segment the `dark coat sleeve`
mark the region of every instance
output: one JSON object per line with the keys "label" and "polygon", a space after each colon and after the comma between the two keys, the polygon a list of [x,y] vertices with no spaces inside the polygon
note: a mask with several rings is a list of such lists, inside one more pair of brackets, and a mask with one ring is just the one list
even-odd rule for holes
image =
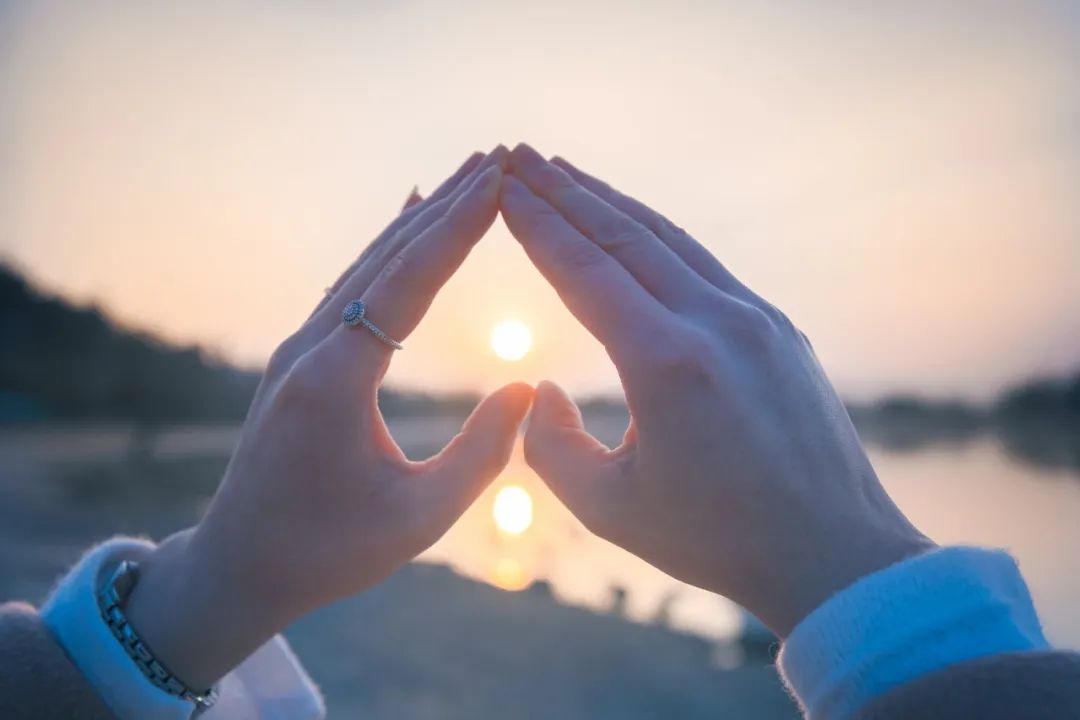
{"label": "dark coat sleeve", "polygon": [[117,720],[53,637],[34,608],[24,603],[0,604],[0,719],[14,720]]}
{"label": "dark coat sleeve", "polygon": [[875,700],[857,716],[857,720],[905,720],[915,718],[923,720],[1080,720],[1080,654],[1061,651],[1031,651],[997,655],[951,666],[896,688]]}

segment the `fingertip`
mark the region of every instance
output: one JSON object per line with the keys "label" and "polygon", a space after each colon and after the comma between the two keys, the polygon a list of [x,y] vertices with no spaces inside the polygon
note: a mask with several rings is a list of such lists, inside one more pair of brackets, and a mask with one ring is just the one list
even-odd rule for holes
{"label": "fingertip", "polygon": [[509,385],[505,388],[508,393],[512,394],[516,405],[520,410],[520,415],[523,417],[534,402],[536,391],[530,384],[523,382],[516,382]]}
{"label": "fingertip", "polygon": [[572,163],[561,156],[555,155],[550,160],[551,164],[554,165],[576,179],[580,178],[583,172]]}
{"label": "fingertip", "polygon": [[515,167],[522,167],[526,164],[540,162],[545,162],[540,153],[527,143],[522,142],[517,144],[510,154],[510,166],[512,170]]}
{"label": "fingertip", "polygon": [[491,399],[499,405],[505,417],[516,425],[521,423],[532,404],[535,392],[531,385],[521,382],[516,382],[502,387],[493,393]]}
{"label": "fingertip", "polygon": [[469,174],[476,170],[486,158],[487,154],[481,151],[473,151],[461,165],[457,173],[459,176],[459,181],[467,178]]}
{"label": "fingertip", "polygon": [[523,416],[532,403],[535,390],[530,385],[523,382],[514,382],[499,388],[485,397],[477,407],[477,411],[481,411],[485,414],[489,412],[496,412],[504,416],[509,415]]}
{"label": "fingertip", "polygon": [[544,380],[537,384],[532,409],[534,421],[537,427],[544,426],[562,426],[579,427],[583,424],[580,412],[576,404],[565,390],[553,381]]}
{"label": "fingertip", "polygon": [[542,397],[546,400],[570,400],[569,396],[563,388],[553,381],[546,379],[539,382],[536,389],[538,399]]}
{"label": "fingertip", "polygon": [[471,202],[467,198],[481,197],[486,205],[489,200],[494,201],[498,196],[498,189],[501,183],[502,169],[497,165],[491,165],[480,172],[472,182],[464,193],[457,198],[451,208],[451,213],[460,203]]}
{"label": "fingertip", "polygon": [[520,381],[516,381],[501,387],[500,392],[505,392],[514,396],[527,398],[531,401],[536,391],[532,385],[526,382]]}
{"label": "fingertip", "polygon": [[522,142],[515,149],[515,153],[519,158],[536,159],[543,160],[541,153],[528,143]]}
{"label": "fingertip", "polygon": [[500,167],[505,169],[508,162],[510,151],[504,144],[500,143],[491,151],[488,157],[491,158],[492,162]]}

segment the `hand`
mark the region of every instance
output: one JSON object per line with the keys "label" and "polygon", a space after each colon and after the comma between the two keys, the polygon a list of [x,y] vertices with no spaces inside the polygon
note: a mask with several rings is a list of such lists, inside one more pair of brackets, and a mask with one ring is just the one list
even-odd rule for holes
{"label": "hand", "polygon": [[552,383],[540,384],[525,439],[526,460],[586,527],[681,580],[727,596],[746,606],[782,638],[818,604],[860,577],[932,546],[895,506],[878,481],[846,413],[805,338],[780,311],[745,287],[699,243],[654,211],[562,161],[550,163],[525,145],[511,152],[509,174],[504,179],[499,203],[508,227],[575,316],[604,344],[621,377],[632,418],[622,446],[610,451],[584,430],[578,408]]}
{"label": "hand", "polygon": [[350,267],[304,325],[275,351],[245,422],[242,437],[207,515],[193,531],[172,537],[146,562],[127,609],[131,623],[167,667],[192,686],[207,687],[295,618],[312,609],[374,585],[436,541],[505,466],[533,391],[528,385],[509,385],[486,398],[467,421],[461,433],[433,458],[419,463],[408,461],[392,439],[378,409],[376,395],[393,351],[362,327],[344,328],[340,315],[347,301],[363,297],[373,323],[395,339],[405,339],[424,315],[436,293],[494,221],[506,149],[500,147],[486,157],[477,153],[425,201],[411,196],[407,207]]}

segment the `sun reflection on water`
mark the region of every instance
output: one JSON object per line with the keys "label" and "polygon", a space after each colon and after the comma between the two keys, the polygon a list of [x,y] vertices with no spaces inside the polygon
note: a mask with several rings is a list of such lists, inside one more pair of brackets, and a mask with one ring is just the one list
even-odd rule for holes
{"label": "sun reflection on water", "polygon": [[[598,612],[614,613],[611,601],[614,592],[626,592],[617,614],[630,620],[692,632],[717,640],[727,640],[739,632],[743,621],[740,612],[727,600],[678,582],[616,546],[593,536],[570,514],[526,463],[519,442],[505,471],[437,544],[422,555],[424,561],[448,564],[458,572],[506,591],[523,591],[543,580],[557,601],[591,608]],[[598,427],[604,437],[620,437],[626,425],[619,422],[615,428]]]}
{"label": "sun reflection on water", "polygon": [[514,592],[526,589],[533,582],[533,577],[521,563],[510,557],[501,557],[494,564],[488,577],[489,582],[503,590]]}

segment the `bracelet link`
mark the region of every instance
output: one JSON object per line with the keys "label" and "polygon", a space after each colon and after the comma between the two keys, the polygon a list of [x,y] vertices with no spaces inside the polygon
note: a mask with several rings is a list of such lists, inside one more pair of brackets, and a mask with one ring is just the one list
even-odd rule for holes
{"label": "bracelet link", "polygon": [[218,697],[216,689],[212,687],[202,692],[191,689],[165,667],[154,655],[150,649],[140,638],[128,621],[121,607],[133,588],[137,579],[138,565],[130,561],[122,561],[98,595],[99,606],[104,621],[130,658],[153,685],[167,693],[193,703],[196,708],[195,715],[199,715],[213,706]]}

